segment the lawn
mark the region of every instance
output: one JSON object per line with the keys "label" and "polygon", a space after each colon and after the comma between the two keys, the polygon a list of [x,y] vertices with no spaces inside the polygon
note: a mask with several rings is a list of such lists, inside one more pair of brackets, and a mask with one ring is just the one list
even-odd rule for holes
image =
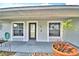
{"label": "lawn", "polygon": [[11,56],[15,55],[15,52],[11,52],[5,51],[0,51],[0,56]]}

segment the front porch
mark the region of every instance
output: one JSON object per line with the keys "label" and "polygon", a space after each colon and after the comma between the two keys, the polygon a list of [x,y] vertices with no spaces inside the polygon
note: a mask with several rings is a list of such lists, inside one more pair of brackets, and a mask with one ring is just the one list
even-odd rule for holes
{"label": "front porch", "polygon": [[[40,54],[45,55],[43,56],[47,55],[52,56],[54,52],[52,48],[52,43],[54,42],[42,42],[30,41],[26,42],[20,41],[9,41],[1,44],[3,45],[1,46],[0,47],[0,51],[5,51],[12,52],[16,52],[14,56],[32,56],[32,54],[38,53],[35,55]],[[73,43],[67,42],[69,43],[78,49],[79,52],[79,47],[75,46]],[[42,53],[43,53],[44,54],[42,54]]]}
{"label": "front porch", "polygon": [[51,49],[52,43],[53,42],[38,42],[32,41],[26,42],[18,41],[15,41],[11,42],[6,42],[1,45],[3,46],[0,46],[0,50],[5,51],[19,52],[23,52],[26,53],[24,52],[28,53],[39,52],[52,53],[52,47]]}

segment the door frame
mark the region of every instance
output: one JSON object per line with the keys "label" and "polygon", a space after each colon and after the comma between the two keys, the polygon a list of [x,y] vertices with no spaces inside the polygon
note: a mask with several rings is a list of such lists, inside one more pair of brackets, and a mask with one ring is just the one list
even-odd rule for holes
{"label": "door frame", "polygon": [[29,23],[36,23],[36,40],[34,41],[38,41],[38,21],[27,21],[27,41],[29,41]]}
{"label": "door frame", "polygon": [[[36,40],[36,23],[29,23],[29,40],[34,40],[32,39]],[[34,25],[35,27],[35,31],[34,29],[35,33],[34,37],[35,36],[33,39],[31,36],[31,31],[30,33],[31,29],[30,26],[31,26]]]}

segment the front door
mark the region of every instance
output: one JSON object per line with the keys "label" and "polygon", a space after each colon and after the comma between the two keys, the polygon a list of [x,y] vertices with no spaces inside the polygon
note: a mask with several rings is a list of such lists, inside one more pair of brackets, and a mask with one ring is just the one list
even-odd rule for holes
{"label": "front door", "polygon": [[29,40],[36,40],[36,23],[29,23]]}

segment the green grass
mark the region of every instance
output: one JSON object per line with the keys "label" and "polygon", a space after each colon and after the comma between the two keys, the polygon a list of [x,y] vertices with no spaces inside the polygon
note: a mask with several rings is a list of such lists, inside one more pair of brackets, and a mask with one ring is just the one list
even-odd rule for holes
{"label": "green grass", "polygon": [[12,56],[16,53],[14,52],[4,51],[0,51],[0,56]]}

